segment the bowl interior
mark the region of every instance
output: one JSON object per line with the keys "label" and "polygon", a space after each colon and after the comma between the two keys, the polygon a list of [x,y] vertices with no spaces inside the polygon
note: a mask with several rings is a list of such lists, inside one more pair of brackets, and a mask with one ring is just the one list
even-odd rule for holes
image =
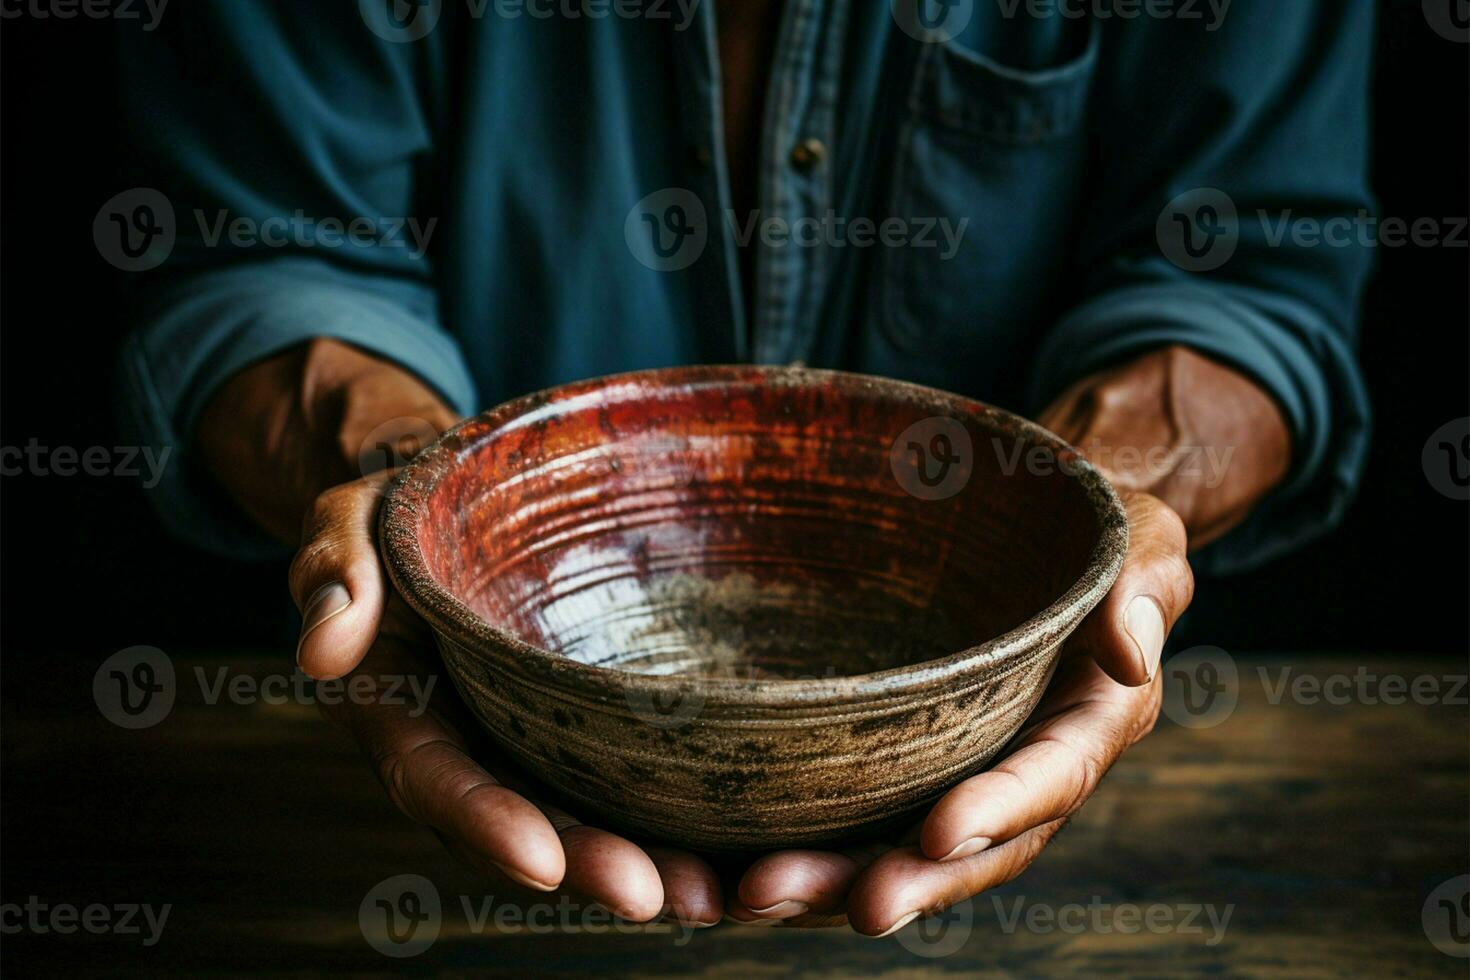
{"label": "bowl interior", "polygon": [[824,372],[751,372],[629,376],[563,389],[502,407],[460,428],[442,445],[441,464],[416,518],[417,538],[429,575],[477,616],[535,646],[587,664],[633,672],[759,678],[848,676],[910,665],[965,650],[1016,627],[1054,602],[1084,575],[1103,528],[1083,482],[1044,461],[1059,448],[1040,430],[982,405],[913,386]]}

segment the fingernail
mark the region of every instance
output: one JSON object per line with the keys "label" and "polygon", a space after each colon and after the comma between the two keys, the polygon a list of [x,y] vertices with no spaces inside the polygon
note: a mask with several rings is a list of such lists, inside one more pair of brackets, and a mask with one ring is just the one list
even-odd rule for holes
{"label": "fingernail", "polygon": [[724,914],[722,921],[744,926],[752,926],[769,927],[779,925],[782,920],[778,919],[764,918],[760,918],[749,920],[741,920],[727,914]]}
{"label": "fingernail", "polygon": [[508,877],[526,887],[545,892],[553,891],[557,886],[539,882],[501,863],[492,861],[496,868]]}
{"label": "fingernail", "polygon": [[914,911],[905,915],[893,924],[889,929],[873,938],[884,938],[895,933],[914,920],[920,915],[920,911]]}
{"label": "fingernail", "polygon": [[755,915],[773,919],[789,918],[807,912],[810,907],[805,903],[792,900],[785,900],[766,908],[749,910]]}
{"label": "fingernail", "polygon": [[975,837],[962,842],[946,855],[940,859],[941,862],[955,860],[973,855],[989,847],[991,843],[991,839],[987,837]]}
{"label": "fingernail", "polygon": [[342,583],[333,581],[324,585],[314,592],[307,601],[303,614],[303,625],[296,653],[297,663],[299,667],[301,647],[308,635],[315,629],[347,608],[352,602],[350,593]]}
{"label": "fingernail", "polygon": [[1140,595],[1131,600],[1125,611],[1125,628],[1138,648],[1147,677],[1151,681],[1160,662],[1165,635],[1164,622],[1158,605],[1151,597]]}

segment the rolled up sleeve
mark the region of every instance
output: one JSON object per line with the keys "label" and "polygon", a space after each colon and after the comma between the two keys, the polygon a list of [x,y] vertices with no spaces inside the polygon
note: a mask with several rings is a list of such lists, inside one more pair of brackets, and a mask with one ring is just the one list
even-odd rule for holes
{"label": "rolled up sleeve", "polygon": [[[1217,32],[1181,36],[1179,23],[1140,21],[1109,26],[1113,36],[1099,76],[1099,117],[1113,121],[1098,137],[1098,168],[1079,258],[1089,273],[1084,299],[1050,329],[1040,346],[1028,389],[1031,408],[1039,410],[1077,379],[1155,347],[1181,343],[1252,377],[1279,405],[1293,438],[1293,471],[1245,523],[1196,556],[1200,569],[1221,573],[1249,568],[1302,544],[1336,524],[1347,509],[1362,470],[1370,432],[1370,410],[1354,352],[1358,304],[1372,264],[1372,241],[1356,230],[1371,227],[1372,198],[1367,186],[1369,70],[1374,11],[1369,0],[1309,0],[1289,5],[1236,0]],[[1226,195],[1238,216],[1228,231],[1234,251],[1215,268],[1172,261],[1157,228],[1174,201],[1200,191]],[[1355,231],[1316,243],[1290,232],[1304,222],[1317,229],[1331,222]]]}
{"label": "rolled up sleeve", "polygon": [[[455,338],[439,321],[430,244],[435,219],[426,217],[420,170],[432,151],[434,126],[414,85],[432,45],[393,45],[367,32],[354,4],[201,4],[171,14],[156,33],[117,32],[125,109],[135,151],[129,163],[139,184],[160,192],[171,206],[176,240],[160,267],[133,276],[134,317],[119,358],[120,428],[140,446],[168,447],[170,464],[150,496],[168,527],[199,546],[238,556],[265,555],[276,550],[202,472],[189,442],[201,410],[224,381],[251,364],[314,338],[336,338],[397,363],[421,378],[462,414],[475,411],[476,390]],[[274,228],[279,234],[244,236],[231,233],[236,221],[248,229]],[[375,234],[343,235],[354,221]]]}
{"label": "rolled up sleeve", "polygon": [[310,259],[287,259],[207,271],[188,276],[150,298],[150,307],[124,341],[119,364],[120,426],[129,442],[170,452],[170,462],[150,496],[162,521],[176,534],[204,548],[238,557],[265,557],[281,549],[246,520],[198,466],[187,446],[196,420],[212,393],[230,377],[252,364],[315,337],[345,341],[402,366],[416,374],[462,415],[476,411],[476,389],[455,340],[436,325],[431,290],[332,267]]}

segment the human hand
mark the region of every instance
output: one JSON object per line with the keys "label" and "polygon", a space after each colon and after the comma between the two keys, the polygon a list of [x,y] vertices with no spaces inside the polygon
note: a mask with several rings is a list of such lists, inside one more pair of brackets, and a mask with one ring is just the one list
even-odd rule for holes
{"label": "human hand", "polygon": [[[384,582],[375,544],[376,511],[389,474],[383,473],[333,488],[319,498],[303,531],[303,543],[290,572],[291,592],[303,609],[327,585],[344,582],[352,586],[351,601],[342,614],[306,627],[299,654],[303,671],[317,679],[350,675],[349,684],[366,686],[364,692],[323,711],[358,742],[395,805],[409,817],[431,828],[453,855],[503,889],[507,881],[539,892],[557,892],[580,902],[597,902],[628,921],[644,922],[662,914],[691,926],[713,925],[721,919],[723,903],[718,875],[701,857],[675,848],[640,844],[582,822],[545,801],[534,779],[507,763],[443,676],[429,629]],[[429,711],[370,693],[403,688],[433,691]]]}
{"label": "human hand", "polygon": [[1121,754],[1152,729],[1162,702],[1158,667],[1165,637],[1192,597],[1193,579],[1186,557],[1186,535],[1180,518],[1158,499],[1142,492],[1123,492],[1130,524],[1130,548],[1115,586],[1066,643],[1055,676],[1031,717],[999,763],[949,790],[897,846],[843,850],[786,850],[759,858],[744,875],[726,910],[736,920],[785,919],[790,925],[830,925],[847,921],[860,933],[883,937],[915,919],[1004,883],[1021,873],[1097,788],[1102,777]]}
{"label": "human hand", "polygon": [[[453,412],[416,377],[395,365],[336,341],[317,340],[254,365],[223,385],[203,414],[196,436],[206,465],[249,515],[280,539],[301,543],[290,571],[290,589],[304,620],[296,658],[304,673],[318,680],[352,675],[354,696],[322,710],[361,745],[394,803],[410,817],[429,826],[455,855],[487,876],[539,891],[559,890],[580,900],[596,901],[629,920],[644,921],[667,909],[685,923],[714,924],[723,906],[716,876],[703,860],[671,848],[637,846],[537,800],[532,781],[497,763],[496,755],[449,683],[430,683],[442,670],[427,627],[388,587],[375,544],[376,511],[390,473],[362,471],[411,457],[427,438],[457,422]],[[427,711],[388,694],[406,689],[431,692]]]}

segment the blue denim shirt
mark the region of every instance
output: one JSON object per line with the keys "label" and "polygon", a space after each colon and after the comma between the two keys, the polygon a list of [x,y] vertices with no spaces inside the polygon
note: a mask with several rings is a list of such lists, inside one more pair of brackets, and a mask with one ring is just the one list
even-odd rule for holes
{"label": "blue denim shirt", "polygon": [[[135,275],[143,311],[122,350],[124,421],[142,443],[175,445],[179,460],[155,494],[167,521],[200,543],[238,554],[260,542],[189,461],[188,439],[201,408],[220,382],[250,363],[311,337],[338,337],[405,365],[466,414],[538,387],[609,372],[696,362],[802,362],[911,379],[1032,413],[1079,376],[1165,343],[1186,344],[1247,372],[1279,401],[1294,438],[1294,473],[1248,522],[1202,556],[1214,568],[1240,567],[1284,550],[1329,526],[1344,511],[1364,458],[1369,412],[1352,354],[1355,312],[1371,251],[1357,244],[1307,246],[1272,233],[1280,220],[1351,218],[1372,207],[1366,184],[1368,75],[1374,12],[1369,0],[1091,5],[972,0],[915,10],[910,0],[787,0],[768,83],[756,218],[731,213],[712,2],[391,0],[320,3],[212,0],[170,10],[157,32],[120,31],[120,54],[138,184],[162,192],[163,262]],[[750,233],[756,243],[753,295],[743,297],[735,241]]]}

